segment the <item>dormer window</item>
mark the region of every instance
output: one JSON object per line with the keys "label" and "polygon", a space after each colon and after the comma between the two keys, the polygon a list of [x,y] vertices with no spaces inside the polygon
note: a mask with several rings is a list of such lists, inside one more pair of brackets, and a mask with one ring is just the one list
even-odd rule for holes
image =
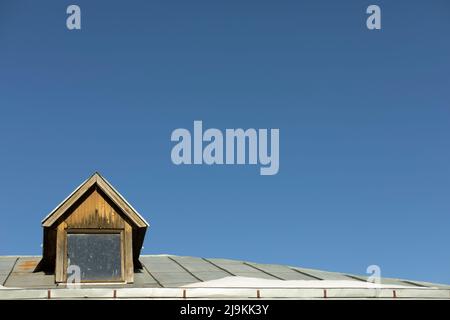
{"label": "dormer window", "polygon": [[44,236],[43,258],[39,265],[39,269],[55,273],[55,282],[64,283],[68,281],[70,274],[69,270],[79,269],[81,282],[118,282],[132,283],[134,279],[134,269],[140,269],[139,256],[148,224],[130,204],[99,174],[95,173],[77,189],[43,220]]}
{"label": "dormer window", "polygon": [[122,260],[123,253],[122,246],[123,238],[121,230],[112,230],[102,233],[74,230],[76,231],[68,231],[67,238],[67,266],[78,266],[80,269],[80,278],[81,282],[97,282],[124,281],[124,276]]}

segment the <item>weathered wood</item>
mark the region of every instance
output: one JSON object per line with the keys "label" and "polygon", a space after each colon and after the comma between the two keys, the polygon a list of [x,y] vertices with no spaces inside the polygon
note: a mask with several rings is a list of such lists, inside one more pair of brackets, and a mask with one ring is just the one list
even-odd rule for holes
{"label": "weathered wood", "polygon": [[97,180],[97,183],[100,187],[107,195],[112,201],[126,213],[128,218],[137,226],[143,228],[148,226],[147,222],[142,219],[127,202],[123,200],[121,196],[114,190],[109,185],[100,175]]}
{"label": "weathered wood", "polygon": [[66,236],[65,225],[66,224],[62,223],[57,227],[56,248],[56,253],[55,276],[55,281],[58,282],[64,282],[65,280],[65,269],[64,271],[66,256]]}
{"label": "weathered wood", "polygon": [[74,208],[60,218],[65,218],[60,223],[58,230],[62,229],[64,232],[58,232],[58,239],[62,238],[57,249],[58,260],[57,265],[61,266],[58,275],[58,280],[62,282],[67,281],[67,233],[102,233],[121,232],[121,268],[123,278],[120,280],[130,283],[134,281],[133,249],[132,244],[132,226],[126,221],[123,212],[118,212],[118,208],[108,199],[104,193],[95,187],[80,198],[79,203],[74,204]]}
{"label": "weathered wood", "polygon": [[124,263],[125,279],[126,282],[130,283],[134,282],[134,271],[133,258],[132,237],[132,227],[128,224],[127,223],[125,227],[124,238],[124,250],[123,250],[125,257],[125,259],[123,259]]}
{"label": "weathered wood", "polygon": [[86,229],[90,228],[99,229],[123,229],[125,225],[125,222],[120,213],[118,213],[98,191],[94,190],[67,218],[65,221],[67,224],[68,228],[81,228]]}
{"label": "weathered wood", "polygon": [[67,281],[67,266],[68,260],[67,233],[121,233],[121,257],[122,281],[129,283],[134,282],[134,268],[140,266],[138,259],[148,224],[126,201],[112,186],[96,172],[43,221],[44,231],[44,245],[42,265],[54,270],[56,283]]}
{"label": "weathered wood", "polygon": [[96,179],[95,175],[90,178],[77,190],[63,203],[50,214],[42,223],[43,227],[51,227],[60,217],[63,214],[84,194],[96,183]]}
{"label": "weathered wood", "polygon": [[95,185],[99,186],[102,190],[124,213],[135,225],[141,228],[149,227],[146,221],[142,219],[138,213],[97,173],[96,173],[91,177],[63,203],[50,214],[42,223],[43,227],[50,227],[60,219],[62,215],[66,213],[91,187]]}

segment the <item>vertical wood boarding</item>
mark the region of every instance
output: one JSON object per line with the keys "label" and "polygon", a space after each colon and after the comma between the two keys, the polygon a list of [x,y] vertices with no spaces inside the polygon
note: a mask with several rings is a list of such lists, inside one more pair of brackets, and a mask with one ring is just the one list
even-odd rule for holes
{"label": "vertical wood boarding", "polygon": [[104,197],[103,195],[96,190],[94,190],[82,203],[77,206],[69,216],[65,220],[69,228],[77,228],[110,229],[123,229],[126,223],[119,213],[115,209]]}
{"label": "vertical wood boarding", "polygon": [[65,272],[64,271],[66,251],[66,244],[65,223],[60,223],[57,228],[56,245],[57,250],[56,251],[56,258],[55,281],[57,282],[63,282],[65,281],[64,276]]}
{"label": "vertical wood boarding", "polygon": [[125,281],[128,283],[133,283],[134,281],[134,271],[133,260],[132,237],[132,227],[127,223],[125,224],[124,241],[124,249],[123,251],[125,256],[123,260],[125,265],[123,271],[124,269]]}

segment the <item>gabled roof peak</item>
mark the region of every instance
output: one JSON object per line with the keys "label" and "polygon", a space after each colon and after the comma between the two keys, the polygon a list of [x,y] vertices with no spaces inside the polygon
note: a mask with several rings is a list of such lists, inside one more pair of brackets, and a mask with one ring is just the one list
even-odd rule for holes
{"label": "gabled roof peak", "polygon": [[97,171],[96,171],[86,180],[79,186],[65,199],[42,220],[42,227],[50,227],[79,199],[93,186],[95,185],[102,190],[109,199],[114,202],[133,223],[138,227],[145,228],[149,226],[147,222],[115,188]]}

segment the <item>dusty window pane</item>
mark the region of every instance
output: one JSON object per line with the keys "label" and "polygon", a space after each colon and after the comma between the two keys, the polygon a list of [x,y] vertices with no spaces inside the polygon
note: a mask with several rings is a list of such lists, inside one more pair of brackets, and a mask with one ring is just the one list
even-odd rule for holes
{"label": "dusty window pane", "polygon": [[67,242],[68,254],[68,266],[73,265],[79,266],[81,271],[81,281],[121,280],[121,238],[120,234],[68,234]]}

